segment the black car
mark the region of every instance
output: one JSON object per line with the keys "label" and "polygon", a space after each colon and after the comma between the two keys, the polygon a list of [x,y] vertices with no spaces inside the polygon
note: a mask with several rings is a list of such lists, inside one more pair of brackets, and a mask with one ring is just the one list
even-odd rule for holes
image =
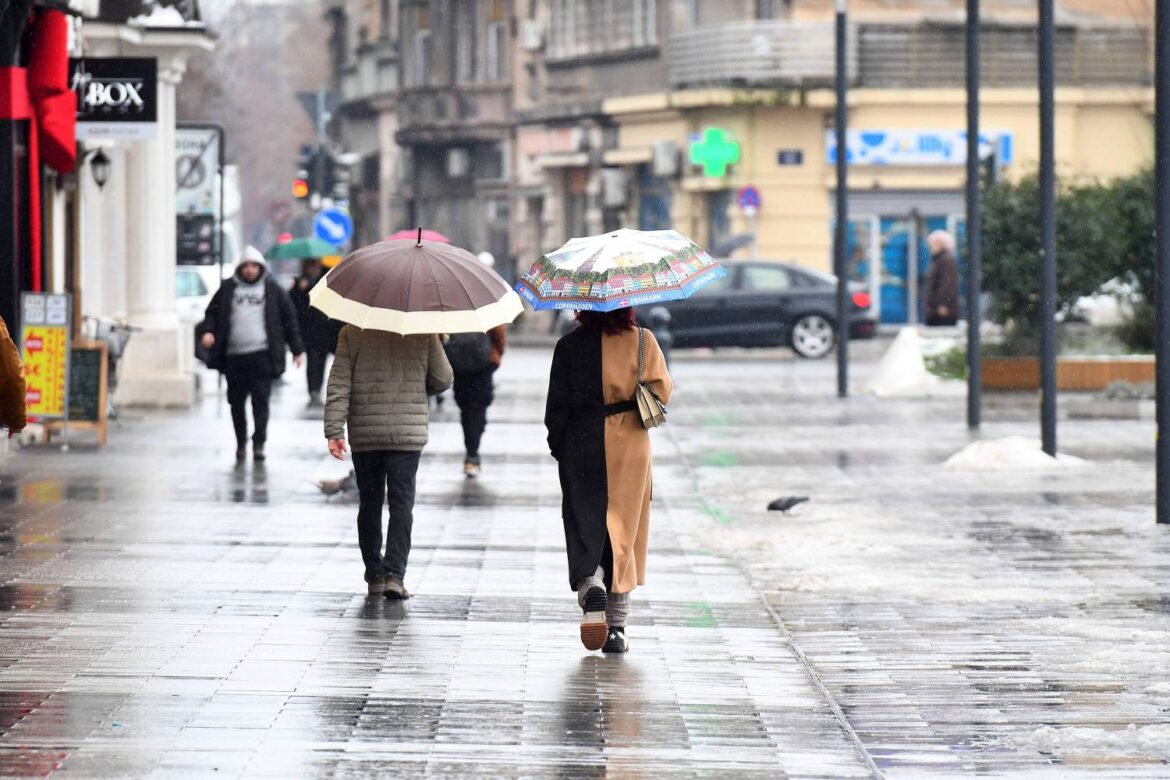
{"label": "black car", "polygon": [[[836,339],[835,313],[836,276],[791,264],[766,261],[720,261],[728,273],[727,277],[709,284],[689,299],[638,308],[639,320],[650,324],[649,312],[656,306],[663,306],[670,314],[669,328],[675,348],[708,347],[763,347],[788,346],[803,358],[822,358],[832,350]],[[870,311],[870,295],[857,288],[851,292],[850,338],[872,338],[876,332],[876,323]]]}

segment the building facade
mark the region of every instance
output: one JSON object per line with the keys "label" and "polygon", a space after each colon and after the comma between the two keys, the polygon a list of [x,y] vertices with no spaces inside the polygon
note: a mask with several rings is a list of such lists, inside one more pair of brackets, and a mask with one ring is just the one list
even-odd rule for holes
{"label": "building facade", "polygon": [[[384,0],[380,13],[395,22],[398,87],[384,98],[395,116],[376,133],[382,160],[399,155],[393,178],[382,172],[379,198],[386,231],[417,223],[443,231],[461,245],[509,259],[498,266],[508,276],[572,236],[594,234],[620,226],[678,229],[719,255],[749,253],[823,269],[831,267],[834,186],[834,2],[821,0]],[[925,235],[938,228],[964,233],[964,2],[960,0],[849,0],[850,238],[854,277],[869,284],[877,311],[887,323],[916,320],[918,278],[926,266]],[[1152,161],[1152,22],[1123,0],[1060,0],[1058,15],[1057,156],[1063,173],[1106,178],[1129,173]],[[1028,4],[1001,0],[984,3],[983,152],[1001,176],[1020,176],[1038,161],[1035,10]]]}

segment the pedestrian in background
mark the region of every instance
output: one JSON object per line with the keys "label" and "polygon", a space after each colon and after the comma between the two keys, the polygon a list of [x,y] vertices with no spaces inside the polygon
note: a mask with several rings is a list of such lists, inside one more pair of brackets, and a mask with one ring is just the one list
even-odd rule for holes
{"label": "pedestrian in background", "polygon": [[304,261],[301,274],[294,282],[289,294],[298,314],[298,323],[305,348],[309,407],[322,407],[321,391],[325,378],[325,368],[329,355],[336,351],[337,330],[327,316],[311,306],[309,293],[323,275],[321,263],[316,259]]}
{"label": "pedestrian in background", "polygon": [[7,429],[9,439],[26,427],[26,386],[23,367],[19,351],[9,333],[5,321],[0,317],[0,425]]}
{"label": "pedestrian in background", "polygon": [[960,305],[960,285],[958,264],[955,255],[955,239],[948,231],[938,230],[929,234],[927,240],[932,259],[925,278],[925,303],[926,325],[931,326],[944,326],[957,324]]}
{"label": "pedestrian in background", "polygon": [[606,313],[580,312],[578,328],[558,341],[552,361],[545,419],[551,453],[557,459],[563,497],[562,510],[568,558],[570,587],[576,590],[582,613],[580,636],[586,649],[620,653],[629,649],[625,634],[630,592],[644,584],[652,491],[652,457],[649,433],[642,425],[633,399],[639,376],[639,361],[643,364],[642,378],[665,404],[670,402],[673,384],[662,353],[652,333],[636,326],[632,309],[624,308]]}
{"label": "pedestrian in background", "polygon": [[239,258],[234,275],[223,283],[208,305],[204,319],[198,328],[202,345],[209,353],[207,366],[222,372],[227,380],[227,393],[237,442],[236,459],[241,462],[246,456],[247,434],[246,404],[251,397],[254,431],[252,438],[254,461],[264,461],[272,381],[284,372],[286,348],[292,352],[296,365],[301,366],[304,351],[294,307],[288,295],[269,273],[267,264],[259,251],[249,245]]}
{"label": "pedestrian in background", "polygon": [[[390,599],[410,598],[404,581],[411,544],[416,477],[422,451],[428,440],[428,395],[444,391],[452,384],[452,372],[438,335],[404,335],[346,325],[340,332],[337,352],[328,379],[323,427],[331,455],[343,461],[347,447],[351,450],[359,495],[358,534],[368,595],[383,593]],[[389,517],[384,555],[382,548],[382,505],[389,504]]]}
{"label": "pedestrian in background", "polygon": [[501,325],[491,329],[486,333],[460,333],[450,335],[444,347],[453,371],[454,398],[459,407],[465,447],[464,474],[469,478],[476,478],[481,470],[480,445],[487,421],[487,410],[494,399],[494,373],[500,365],[506,345],[506,327]]}

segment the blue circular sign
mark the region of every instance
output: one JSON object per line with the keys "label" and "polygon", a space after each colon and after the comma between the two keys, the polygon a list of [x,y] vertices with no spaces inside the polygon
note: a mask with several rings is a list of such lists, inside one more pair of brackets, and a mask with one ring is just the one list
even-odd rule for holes
{"label": "blue circular sign", "polygon": [[352,237],[354,228],[353,221],[348,213],[339,209],[327,209],[318,213],[314,220],[314,233],[317,238],[339,246],[345,243]]}
{"label": "blue circular sign", "polygon": [[759,190],[754,186],[749,185],[741,188],[737,194],[737,204],[742,209],[759,209],[762,204],[762,199]]}

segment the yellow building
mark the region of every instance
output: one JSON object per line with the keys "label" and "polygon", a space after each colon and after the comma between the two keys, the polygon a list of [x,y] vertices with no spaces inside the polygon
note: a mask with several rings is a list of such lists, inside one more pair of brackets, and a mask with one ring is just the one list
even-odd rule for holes
{"label": "yellow building", "polygon": [[[827,85],[824,54],[802,61],[812,87],[755,89],[719,87],[718,82],[752,81],[753,57],[801,38],[823,41],[829,23],[767,22],[702,31],[714,45],[676,35],[671,75],[676,90],[606,99],[602,110],[617,126],[617,146],[605,154],[606,165],[626,168],[633,192],[627,214],[643,228],[660,227],[665,219],[717,253],[755,235],[754,246],[741,246],[734,255],[786,260],[825,270],[831,269],[835,183],[834,92]],[[947,43],[961,37],[961,24],[859,27],[851,32],[852,88],[849,95],[850,243],[854,278],[867,282],[883,322],[906,322],[918,309],[917,282],[928,261],[923,239],[930,230],[947,229],[964,235],[965,94],[962,85],[962,49],[948,51]],[[1141,27],[1066,27],[1058,31],[1065,55],[1058,70],[1056,130],[1057,160],[1061,175],[1107,179],[1135,171],[1152,162],[1153,93],[1147,84],[1149,41]],[[998,57],[983,69],[982,101],[983,155],[994,156],[999,173],[1012,178],[1036,167],[1039,155],[1034,27],[985,29],[985,45]],[[721,160],[736,152],[706,146],[710,130],[722,131],[722,141],[738,147],[738,160],[723,170],[695,164],[706,152]],[[755,189],[761,202],[754,215],[736,203],[745,186]],[[773,36],[768,46],[761,45],[761,31]]]}

